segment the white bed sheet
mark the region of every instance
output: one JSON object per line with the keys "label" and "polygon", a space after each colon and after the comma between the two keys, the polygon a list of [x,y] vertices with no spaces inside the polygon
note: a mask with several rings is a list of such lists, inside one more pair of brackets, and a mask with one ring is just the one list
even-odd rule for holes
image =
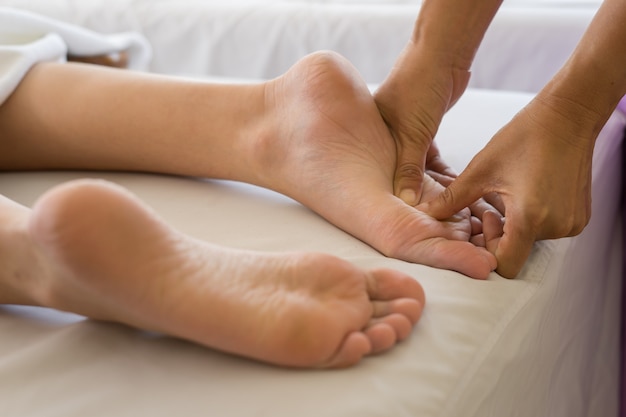
{"label": "white bed sheet", "polygon": [[[150,71],[170,74],[200,76],[215,76],[265,79],[279,76],[304,55],[322,49],[331,49],[347,57],[359,70],[368,83],[381,83],[409,38],[420,6],[419,0],[241,0],[225,2],[221,0],[94,0],[79,2],[60,0],[0,0],[0,4],[37,12],[103,33],[135,31],[143,34],[155,48]],[[600,0],[511,0],[504,3],[488,31],[475,59],[471,87],[537,92],[569,56],[600,4]]]}
{"label": "white bed sheet", "polygon": [[[588,228],[579,237],[538,243],[520,277],[510,281],[493,274],[488,281],[474,281],[457,273],[389,259],[338,229],[295,202],[276,193],[240,183],[196,180],[144,174],[57,172],[0,174],[0,192],[28,205],[47,188],[63,181],[84,176],[108,178],[129,188],[178,228],[200,238],[230,246],[271,251],[299,249],[329,252],[366,267],[381,266],[396,268],[414,276],[425,288],[428,300],[424,315],[408,340],[386,355],[369,358],[353,369],[333,371],[300,371],[278,368],[222,354],[181,341],[144,334],[123,326],[87,321],[78,316],[44,309],[11,306],[0,308],[0,415],[4,417],[195,416],[350,417],[354,416],[487,417],[517,416],[592,417],[617,415],[618,399],[620,303],[622,251],[619,214],[621,139],[625,121],[620,113],[613,116],[598,140],[594,162],[593,215]],[[459,170],[490,136],[529,99],[528,95],[470,90],[445,118],[438,139],[444,156]]]}

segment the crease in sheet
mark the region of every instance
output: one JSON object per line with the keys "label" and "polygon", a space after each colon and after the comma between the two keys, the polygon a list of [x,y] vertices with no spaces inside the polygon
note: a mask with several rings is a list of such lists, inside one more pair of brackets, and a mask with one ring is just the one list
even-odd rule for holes
{"label": "crease in sheet", "polygon": [[[525,281],[529,283],[508,311],[494,327],[489,336],[481,346],[477,346],[477,353],[450,394],[446,396],[447,400],[444,404],[440,416],[456,417],[457,406],[460,396],[466,392],[466,387],[474,382],[473,379],[477,372],[491,356],[493,349],[500,341],[505,329],[509,327],[510,323],[519,315],[541,287],[544,281],[546,271],[553,256],[555,249],[556,243],[552,241],[538,242],[533,257],[526,263],[532,267],[523,272]],[[466,410],[471,416],[470,410]]]}

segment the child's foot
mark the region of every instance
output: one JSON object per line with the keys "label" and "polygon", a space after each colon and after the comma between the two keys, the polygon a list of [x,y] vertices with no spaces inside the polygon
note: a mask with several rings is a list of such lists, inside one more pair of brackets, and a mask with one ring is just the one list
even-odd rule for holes
{"label": "child's foot", "polygon": [[174,231],[127,191],[106,182],[82,180],[61,185],[45,194],[28,214],[22,209],[17,216],[28,223],[28,233],[23,233],[15,247],[21,248],[20,254],[6,254],[25,261],[14,266],[11,276],[0,276],[0,290],[11,287],[15,301],[42,305],[81,314],[96,319],[118,322],[183,338],[220,350],[280,365],[300,367],[342,367],[357,363],[363,356],[384,351],[408,336],[420,316],[424,301],[421,286],[409,276],[390,270],[361,271],[350,263],[328,255],[300,253],[288,254],[266,254],[226,249],[193,239]]}
{"label": "child's foot", "polygon": [[[254,171],[262,175],[257,183],[288,195],[314,210],[337,226],[361,239],[386,255],[404,260],[459,271],[475,278],[485,278],[496,266],[495,257],[483,248],[476,247],[469,242],[472,233],[468,209],[443,222],[438,221],[402,201],[393,195],[393,182],[397,156],[396,144],[382,118],[372,96],[356,70],[348,61],[333,53],[324,52],[310,55],[301,60],[284,75],[267,85],[267,109],[275,109],[275,129],[268,128],[269,134],[260,136],[256,152],[262,164]],[[437,195],[443,188],[426,175],[423,186],[422,202]]]}

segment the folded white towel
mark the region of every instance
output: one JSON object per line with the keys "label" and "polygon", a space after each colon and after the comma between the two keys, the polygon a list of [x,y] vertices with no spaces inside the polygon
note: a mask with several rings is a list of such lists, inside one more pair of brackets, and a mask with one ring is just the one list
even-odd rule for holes
{"label": "folded white towel", "polygon": [[76,26],[32,13],[10,8],[0,7],[0,104],[4,102],[16,87],[27,72],[35,63],[45,61],[64,61],[68,54],[79,56],[92,56],[109,54],[124,51],[128,54],[128,66],[132,69],[143,70],[147,68],[151,55],[150,45],[144,37],[137,33],[101,34]]}

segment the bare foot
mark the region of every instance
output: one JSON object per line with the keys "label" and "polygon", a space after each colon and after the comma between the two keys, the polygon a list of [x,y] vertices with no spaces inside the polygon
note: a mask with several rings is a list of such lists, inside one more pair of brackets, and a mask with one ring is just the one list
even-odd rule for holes
{"label": "bare foot", "polygon": [[[283,76],[267,85],[267,108],[275,109],[276,130],[268,129],[268,134],[260,136],[256,150],[261,162],[256,171],[266,176],[259,179],[259,184],[286,194],[308,206],[337,226],[359,238],[386,255],[404,260],[458,271],[476,278],[485,278],[497,266],[493,255],[469,242],[471,235],[470,213],[466,209],[443,223],[406,204],[393,194],[393,182],[397,156],[396,145],[380,114],[372,96],[356,70],[348,61],[333,53],[325,52],[310,55],[300,61]],[[434,197],[442,190],[441,186],[427,176],[423,186],[422,200]]]}
{"label": "bare foot", "polygon": [[223,351],[285,366],[304,367],[343,367],[357,363],[363,356],[385,351],[409,335],[420,316],[424,301],[422,288],[413,278],[391,270],[362,271],[349,263],[329,255],[300,253],[286,254],[265,254],[227,249],[196,240],[174,231],[127,191],[103,181],[81,180],[55,187],[38,200],[32,211],[2,199],[0,204],[0,261],[13,260],[0,277],[0,302],[34,304],[70,311],[96,319],[117,322],[182,338]]}

